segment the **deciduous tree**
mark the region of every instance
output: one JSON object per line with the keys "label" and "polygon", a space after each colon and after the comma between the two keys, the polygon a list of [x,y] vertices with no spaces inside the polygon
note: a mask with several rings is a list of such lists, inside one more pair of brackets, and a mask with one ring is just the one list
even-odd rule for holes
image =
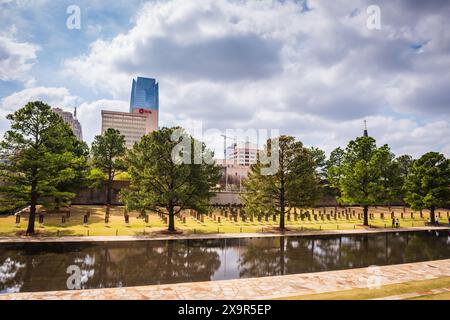
{"label": "deciduous tree", "polygon": [[126,169],[126,167],[123,158],[126,152],[125,139],[119,130],[108,128],[103,134],[95,137],[91,149],[93,164],[94,167],[99,169],[106,175],[107,183],[107,205],[111,205],[112,189],[112,185],[115,175]]}
{"label": "deciduous tree", "polygon": [[349,204],[357,204],[363,206],[364,225],[368,226],[368,209],[370,205],[374,205],[389,202],[389,190],[384,180],[387,177],[383,170],[391,165],[390,161],[392,159],[390,151],[387,145],[377,148],[375,138],[363,136],[349,142],[345,150],[344,160],[339,171],[340,175],[339,181],[340,197],[338,197],[338,202]]}
{"label": "deciduous tree", "polygon": [[140,142],[135,144],[126,157],[126,162],[131,181],[130,187],[122,192],[122,198],[129,210],[136,210],[142,213],[148,211],[157,212],[168,216],[168,231],[175,231],[175,216],[185,209],[193,209],[200,213],[207,213],[210,207],[209,201],[213,193],[213,189],[218,183],[220,176],[220,168],[212,162],[212,152],[206,148],[205,144],[193,138],[178,127],[173,128],[163,128],[143,137]]}
{"label": "deciduous tree", "polygon": [[285,215],[290,207],[303,207],[312,205],[317,198],[319,193],[319,180],[314,157],[310,149],[304,147],[300,141],[296,141],[294,137],[288,136],[280,136],[279,138],[269,139],[265,147],[265,152],[267,156],[273,160],[278,161],[278,165],[273,172],[263,172],[267,165],[262,161],[261,156],[258,156],[256,164],[252,165],[248,178],[244,181],[244,185],[246,192],[240,197],[248,210],[258,213],[262,211],[274,213],[280,216],[280,222],[279,226],[281,230],[285,230]]}
{"label": "deciduous tree", "polygon": [[435,221],[435,209],[441,206],[445,206],[450,204],[450,159],[446,159],[444,155],[436,152],[430,152],[425,154],[420,158],[415,160],[405,181],[404,188],[406,195],[405,199],[411,206],[414,210],[418,210],[426,208],[430,209],[430,219],[433,224]]}
{"label": "deciduous tree", "polygon": [[334,195],[338,196],[340,195],[339,190],[339,183],[342,173],[341,174],[342,169],[342,165],[344,160],[345,152],[342,148],[338,147],[331,152],[329,158],[326,162],[326,171],[327,175],[328,185]]}

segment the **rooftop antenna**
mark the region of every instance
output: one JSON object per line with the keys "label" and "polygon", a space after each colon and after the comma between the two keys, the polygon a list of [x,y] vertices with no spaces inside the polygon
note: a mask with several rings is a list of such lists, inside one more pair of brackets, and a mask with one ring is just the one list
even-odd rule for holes
{"label": "rooftop antenna", "polygon": [[367,122],[367,120],[364,120],[364,136],[367,137],[368,137]]}

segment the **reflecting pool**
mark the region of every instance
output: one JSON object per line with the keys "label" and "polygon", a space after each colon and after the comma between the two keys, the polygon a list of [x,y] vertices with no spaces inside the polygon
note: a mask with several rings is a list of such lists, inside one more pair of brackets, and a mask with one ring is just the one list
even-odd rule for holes
{"label": "reflecting pool", "polygon": [[450,258],[450,235],[448,231],[422,231],[357,235],[264,237],[258,238],[149,241],[119,242],[41,243],[0,244],[0,293],[60,290],[68,290],[68,266],[74,266],[79,271],[80,279],[79,285],[83,289],[130,286],[257,277],[357,268],[373,265],[384,265],[444,259]]}

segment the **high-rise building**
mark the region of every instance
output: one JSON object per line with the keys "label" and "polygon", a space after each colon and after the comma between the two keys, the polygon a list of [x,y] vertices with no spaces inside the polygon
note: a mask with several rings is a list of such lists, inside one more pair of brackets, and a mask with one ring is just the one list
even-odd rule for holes
{"label": "high-rise building", "polygon": [[53,108],[52,110],[62,118],[65,123],[69,125],[70,129],[71,128],[78,140],[82,141],[83,137],[82,136],[82,128],[80,123],[77,118],[77,111],[75,106],[74,115],[70,112],[65,111],[60,108]]}
{"label": "high-rise building", "polygon": [[234,143],[229,147],[227,151],[228,155],[228,160],[240,166],[249,166],[252,164],[256,163],[257,159],[257,155],[258,149],[257,145],[249,142],[243,143]]}
{"label": "high-rise building", "polygon": [[83,139],[82,132],[82,128],[80,122],[79,123],[78,119],[74,119],[73,126],[73,131],[78,140],[82,141]]}
{"label": "high-rise building", "polygon": [[102,134],[109,128],[117,129],[124,135],[127,148],[132,148],[135,142],[139,142],[143,135],[148,134],[158,129],[159,94],[159,86],[155,79],[141,77],[137,77],[137,79],[133,79],[132,83],[130,103],[130,108],[129,112],[119,112],[102,110]]}
{"label": "high-rise building", "polygon": [[156,80],[151,78],[137,77],[137,80],[133,79],[132,84],[131,96],[130,101],[130,112],[134,112],[135,109],[141,109],[141,108],[149,110],[159,110],[159,85]]}
{"label": "high-rise building", "polygon": [[149,119],[148,120],[148,128],[147,133],[158,130],[159,112],[159,85],[156,80],[151,78],[137,77],[137,79],[133,79],[132,84],[130,103],[130,113],[146,115]]}
{"label": "high-rise building", "polygon": [[126,112],[121,112],[101,110],[102,118],[102,135],[108,128],[112,128],[120,131],[120,132],[125,138],[125,143],[127,148],[132,148],[135,142],[139,142],[144,135],[148,133],[147,128],[148,116],[141,114],[130,113]]}
{"label": "high-rise building", "polygon": [[59,108],[53,108],[52,110],[62,118],[65,123],[72,127],[73,120],[73,116],[71,112],[64,111],[63,109]]}
{"label": "high-rise building", "polygon": [[82,128],[81,124],[77,118],[77,109],[75,106],[74,113],[73,122],[73,126],[72,128],[75,135],[77,136],[78,140],[83,141]]}

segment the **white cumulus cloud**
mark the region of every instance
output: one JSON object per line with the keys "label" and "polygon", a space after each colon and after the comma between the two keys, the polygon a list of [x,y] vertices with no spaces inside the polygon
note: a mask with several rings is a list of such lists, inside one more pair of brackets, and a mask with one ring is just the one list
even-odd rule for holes
{"label": "white cumulus cloud", "polygon": [[0,80],[4,81],[17,80],[25,82],[31,80],[31,77],[27,74],[36,62],[37,58],[36,53],[40,48],[36,45],[25,42],[18,42],[13,38],[1,35],[0,36]]}

